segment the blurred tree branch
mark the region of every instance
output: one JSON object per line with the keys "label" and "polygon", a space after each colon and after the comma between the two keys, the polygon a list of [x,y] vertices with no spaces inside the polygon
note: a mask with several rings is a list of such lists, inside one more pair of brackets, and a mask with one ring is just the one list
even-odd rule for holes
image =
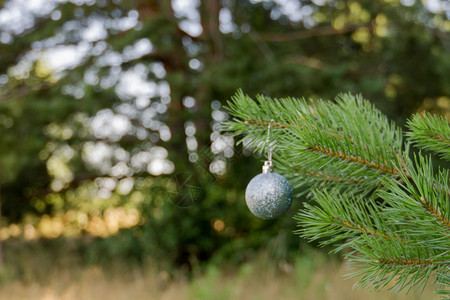
{"label": "blurred tree branch", "polygon": [[323,68],[323,61],[320,60],[316,58],[299,55],[291,55],[293,56],[288,56],[286,59],[287,62],[295,63],[304,66],[319,70]]}
{"label": "blurred tree branch", "polygon": [[339,35],[347,33],[356,31],[360,29],[365,28],[369,29],[373,28],[373,24],[367,23],[366,24],[349,26],[345,28],[339,30],[332,27],[318,27],[310,29],[299,31],[276,33],[261,34],[261,38],[266,41],[273,42],[287,42],[310,38],[314,37],[327,36]]}
{"label": "blurred tree branch", "polygon": [[32,87],[25,85],[20,86],[22,87],[16,88],[14,89],[14,93],[8,92],[4,93],[0,92],[0,102],[4,102],[8,101],[12,99],[20,98],[28,95],[31,93],[38,91],[42,91],[50,89],[52,86],[51,84],[47,83],[44,82],[36,88],[37,87],[33,88]]}

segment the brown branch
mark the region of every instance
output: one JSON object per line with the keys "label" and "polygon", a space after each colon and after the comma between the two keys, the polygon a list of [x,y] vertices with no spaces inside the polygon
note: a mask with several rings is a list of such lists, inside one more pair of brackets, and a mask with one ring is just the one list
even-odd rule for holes
{"label": "brown branch", "polygon": [[445,193],[449,196],[450,196],[450,192],[447,187],[446,187],[442,185],[440,187],[435,183],[434,182],[433,187],[436,190],[434,191],[444,190]]}
{"label": "brown branch", "polygon": [[271,57],[273,57],[273,53],[269,46],[267,45],[266,41],[263,40],[256,31],[249,31],[248,35],[258,48],[263,54],[266,58]]}
{"label": "brown branch", "polygon": [[[353,229],[369,234],[376,237],[382,237],[382,238],[390,240],[392,238],[384,233],[379,233],[376,231],[363,226],[346,221],[340,219],[334,216],[332,216],[333,220],[345,226],[346,227]],[[403,239],[399,237],[395,236],[392,237],[393,238],[402,242],[403,242]]]}
{"label": "brown branch", "polygon": [[321,60],[315,58],[298,55],[294,56],[294,55],[286,57],[287,62],[296,63],[300,65],[308,67],[313,69],[320,70],[322,69],[324,64]]}
{"label": "brown branch", "polygon": [[342,177],[334,176],[329,175],[317,172],[305,171],[307,170],[301,169],[292,165],[289,166],[293,169],[293,170],[306,175],[314,177],[323,178],[325,179],[337,181],[349,183],[360,183],[362,180],[355,178],[350,179],[352,180],[347,180]]}
{"label": "brown branch", "polygon": [[397,159],[399,160],[404,172],[405,176],[409,179],[411,179],[411,174],[410,176],[408,168],[406,164],[406,163],[399,153],[395,152]]}
{"label": "brown branch", "polygon": [[339,35],[347,33],[356,31],[362,28],[366,28],[370,29],[374,26],[370,24],[363,24],[361,25],[357,25],[349,26],[345,28],[338,30],[331,27],[317,27],[309,30],[305,30],[285,33],[275,33],[265,34],[261,35],[262,39],[266,41],[273,42],[286,42],[293,41],[315,37]]}
{"label": "brown branch", "polygon": [[378,263],[387,264],[406,265],[430,265],[438,263],[446,262],[449,260],[427,260],[419,259],[415,260],[403,259],[396,259],[390,258],[392,259],[379,259],[375,261]]}
{"label": "brown branch", "polygon": [[426,210],[431,213],[434,217],[445,225],[445,226],[450,227],[450,221],[444,218],[437,208],[436,210],[429,202],[428,203],[422,195],[420,198],[420,200]]}
{"label": "brown branch", "polygon": [[450,140],[446,139],[446,138],[439,135],[435,135],[427,133],[424,134],[431,138],[437,140],[442,141],[448,144],[450,144]]}
{"label": "brown branch", "polygon": [[272,127],[283,128],[283,129],[290,128],[290,126],[285,124],[273,122],[264,121],[250,120],[245,120],[246,125],[247,124],[251,124],[263,127],[268,127],[270,123],[271,128]]}
{"label": "brown branch", "polygon": [[43,83],[37,88],[33,88],[24,85],[18,88],[17,89],[15,93],[10,93],[0,94],[0,102],[5,102],[10,100],[13,99],[24,97],[32,93],[37,92],[38,92],[50,89],[53,86],[47,83]]}
{"label": "brown branch", "polygon": [[376,164],[375,162],[351,155],[347,155],[343,153],[329,149],[323,148],[317,145],[315,145],[307,148],[308,150],[340,158],[347,161],[359,163],[368,167],[369,167],[397,176],[399,176],[398,172],[395,170],[382,165]]}
{"label": "brown branch", "polygon": [[[427,136],[431,138],[436,140],[446,142],[444,143],[450,144],[450,140],[436,133],[430,128],[429,124],[425,124],[428,130],[418,129],[421,131]],[[419,118],[423,120],[424,120],[424,115],[420,115]]]}

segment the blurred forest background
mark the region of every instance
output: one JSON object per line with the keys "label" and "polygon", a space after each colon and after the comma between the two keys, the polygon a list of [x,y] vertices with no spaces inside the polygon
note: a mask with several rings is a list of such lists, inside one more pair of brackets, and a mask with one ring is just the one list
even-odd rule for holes
{"label": "blurred forest background", "polygon": [[[291,232],[297,227],[292,217],[301,206],[302,199],[297,199],[287,215],[275,221],[263,221],[252,216],[245,206],[244,193],[247,182],[261,170],[261,158],[254,157],[249,149],[234,145],[234,140],[220,132],[220,123],[229,117],[225,109],[226,101],[239,87],[251,95],[262,93],[272,97],[330,98],[341,92],[360,93],[401,126],[411,114],[424,110],[450,117],[450,3],[440,0],[71,0],[1,0],[0,5],[0,242],[0,299],[46,296],[50,299],[70,298],[74,277],[79,289],[94,298],[89,282],[95,281],[114,297],[148,299],[164,297],[163,290],[182,292],[196,299],[224,299],[244,297],[246,281],[256,291],[263,288],[252,278],[270,269],[286,281],[273,287],[273,295],[289,298],[289,289],[302,289],[323,300],[331,291],[323,281],[352,288],[340,278],[329,278],[330,272],[342,275],[338,257],[330,257],[308,245]],[[116,294],[106,283],[120,279],[105,279],[95,272],[106,269],[125,275],[128,284],[114,284],[125,294]],[[226,269],[239,266],[239,276],[228,278]],[[43,287],[54,286],[54,279],[65,283],[50,290]],[[183,278],[175,288],[169,284],[175,278]],[[130,297],[131,290],[140,291],[148,297],[137,294]],[[319,271],[325,265],[335,271]]]}

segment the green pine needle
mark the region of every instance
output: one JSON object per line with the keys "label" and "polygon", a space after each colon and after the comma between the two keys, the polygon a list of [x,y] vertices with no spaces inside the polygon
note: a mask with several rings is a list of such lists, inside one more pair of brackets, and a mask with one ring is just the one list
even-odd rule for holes
{"label": "green pine needle", "polygon": [[[370,287],[377,290],[391,284],[394,291],[407,290],[422,290],[433,275],[435,279],[436,292],[445,295],[449,295],[450,281],[450,204],[449,171],[440,169],[436,171],[430,159],[417,154],[414,160],[410,159],[409,144],[404,144],[401,130],[392,123],[368,101],[359,96],[344,94],[337,96],[333,102],[289,98],[279,99],[257,96],[255,100],[240,91],[227,104],[233,119],[224,123],[224,130],[242,138],[238,141],[258,153],[267,153],[268,147],[274,147],[274,162],[277,172],[287,177],[295,189],[297,195],[307,194],[312,201],[306,204],[295,217],[299,223],[298,234],[309,241],[318,241],[320,245],[335,245],[334,252],[348,249],[345,259],[358,268],[348,276],[358,278],[357,286]],[[441,118],[425,114],[415,116],[407,123],[412,132],[407,134],[410,140],[423,149],[434,151],[447,160],[450,156],[449,146],[450,128],[448,122]],[[269,123],[271,127],[271,136],[267,134]]]}
{"label": "green pine needle", "polygon": [[421,114],[423,115],[416,114],[408,121],[407,125],[411,131],[407,134],[411,141],[419,147],[423,149],[435,152],[442,158],[448,161],[450,160],[450,124],[444,117],[434,116],[428,113]]}
{"label": "green pine needle", "polygon": [[[268,145],[274,145],[277,172],[286,176],[299,193],[305,193],[310,188],[318,188],[323,185],[362,193],[381,186],[380,176],[399,177],[397,169],[401,167],[402,155],[408,155],[407,150],[403,148],[401,131],[376,109],[372,104],[361,97],[348,94],[342,94],[335,98],[335,103],[323,101],[307,101],[303,99],[286,98],[282,99],[272,99],[262,96],[257,96],[255,101],[246,95],[240,90],[228,103],[228,109],[234,120],[224,122],[224,131],[230,132],[235,136],[245,136],[238,142],[260,154],[267,153]],[[271,123],[271,136],[267,141],[267,130]]]}

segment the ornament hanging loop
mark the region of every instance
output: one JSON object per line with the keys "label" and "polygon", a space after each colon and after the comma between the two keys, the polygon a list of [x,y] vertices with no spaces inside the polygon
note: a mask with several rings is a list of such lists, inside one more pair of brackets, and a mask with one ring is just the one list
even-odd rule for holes
{"label": "ornament hanging loop", "polygon": [[270,173],[273,171],[272,152],[272,148],[270,144],[270,130],[272,122],[274,122],[274,120],[272,118],[268,126],[267,142],[268,148],[268,160],[266,161],[265,162],[262,168],[262,173]]}

